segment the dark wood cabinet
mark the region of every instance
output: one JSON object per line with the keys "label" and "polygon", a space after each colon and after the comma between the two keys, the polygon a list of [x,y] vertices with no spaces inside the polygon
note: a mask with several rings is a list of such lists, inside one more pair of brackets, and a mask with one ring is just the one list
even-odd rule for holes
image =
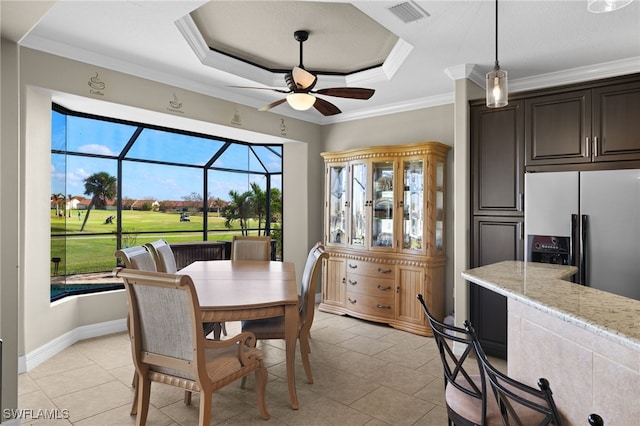
{"label": "dark wood cabinet", "polygon": [[475,216],[473,222],[474,233],[473,238],[474,243],[473,250],[473,267],[481,266],[506,260],[523,260],[524,256],[524,240],[523,235],[524,217],[502,217],[492,216],[488,217],[482,216]]}
{"label": "dark wood cabinet", "polygon": [[[488,108],[482,103],[471,104],[471,126],[472,206],[473,210],[472,231],[472,268],[504,260],[522,260],[524,249],[522,235],[524,220],[523,202],[524,188],[524,129],[525,121],[524,100],[511,99],[507,107],[496,109]],[[505,297],[470,283],[470,319],[487,354],[506,359],[507,347],[507,306]]]}
{"label": "dark wood cabinet", "polygon": [[640,82],[621,84],[594,90],[593,127],[594,147],[592,151],[594,161],[640,160]]}
{"label": "dark wood cabinet", "polygon": [[572,163],[585,163],[591,161],[590,141],[591,133],[591,90],[581,90],[572,92],[536,97],[525,100],[526,128],[525,144],[527,149],[526,165],[540,165]]}
{"label": "dark wood cabinet", "polygon": [[496,109],[480,105],[472,108],[472,137],[473,203],[474,215],[502,215],[519,216],[523,215],[524,167],[524,101],[511,101],[507,107]]}
{"label": "dark wood cabinet", "polygon": [[[474,267],[490,264],[505,260],[523,260],[524,242],[522,235],[524,224],[524,217],[476,217],[474,219],[474,232],[473,263]],[[487,289],[470,283],[470,319],[477,331],[480,340],[487,354],[505,359],[507,354],[507,304],[506,297]]]}
{"label": "dark wood cabinet", "polygon": [[525,128],[526,166],[590,163],[614,161],[640,160],[640,86],[640,82],[613,84],[532,97],[525,99]]}

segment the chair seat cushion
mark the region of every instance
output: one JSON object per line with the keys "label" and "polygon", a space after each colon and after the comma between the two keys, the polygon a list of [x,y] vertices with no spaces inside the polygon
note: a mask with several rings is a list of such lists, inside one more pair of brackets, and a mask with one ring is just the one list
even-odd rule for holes
{"label": "chair seat cushion", "polygon": [[[470,420],[476,424],[481,424],[481,400],[468,395],[459,390],[455,386],[449,385],[446,390],[445,397],[448,407],[464,418]],[[499,407],[491,387],[488,377],[486,379],[487,397],[486,425],[503,425]],[[544,418],[543,414],[510,400],[510,402],[523,424],[527,425],[540,424]],[[530,400],[532,396],[516,389],[512,389],[514,393]],[[481,385],[481,380],[479,375],[470,376],[479,389]],[[462,385],[466,385],[466,379],[459,377],[455,381]],[[543,400],[535,401],[542,405],[546,404]]]}
{"label": "chair seat cushion", "polygon": [[242,332],[250,332],[254,333],[257,339],[283,339],[285,334],[285,325],[284,316],[263,319],[243,321],[242,324]]}
{"label": "chair seat cushion", "polygon": [[[462,417],[476,424],[482,424],[481,417],[482,403],[481,399],[470,396],[461,391],[454,386],[450,384],[446,387],[445,398],[448,407]],[[501,425],[503,424],[499,409],[495,398],[490,388],[489,382],[487,377],[486,381],[487,385],[487,398],[486,425]],[[473,381],[479,389],[481,386],[481,379],[479,375],[470,375]],[[461,376],[456,379],[457,383],[464,387],[468,387],[467,383],[465,378]]]}

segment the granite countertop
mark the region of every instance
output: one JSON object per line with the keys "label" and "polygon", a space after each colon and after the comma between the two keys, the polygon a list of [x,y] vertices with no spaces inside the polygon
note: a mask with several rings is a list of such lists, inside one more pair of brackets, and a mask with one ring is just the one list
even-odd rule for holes
{"label": "granite countertop", "polygon": [[517,261],[505,261],[464,271],[462,275],[465,279],[481,286],[555,316],[640,352],[640,301],[572,283],[567,281],[578,270],[572,266],[567,266]]}

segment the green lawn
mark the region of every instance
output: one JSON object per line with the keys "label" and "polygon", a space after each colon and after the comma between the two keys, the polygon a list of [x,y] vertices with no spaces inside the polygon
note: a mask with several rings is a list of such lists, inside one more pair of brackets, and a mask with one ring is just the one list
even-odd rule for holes
{"label": "green lawn", "polygon": [[[105,219],[117,212],[104,210],[91,210],[85,230],[80,232],[86,211],[82,211],[82,218],[79,219],[76,211],[72,212],[71,217],[58,217],[53,209],[51,215],[51,234],[68,232],[66,237],[51,237],[51,256],[61,258],[58,268],[58,275],[69,275],[93,272],[110,271],[117,266],[114,254],[116,247],[116,223],[105,225]],[[122,212],[123,233],[131,233],[123,236],[122,246],[140,245],[163,237],[169,242],[202,241],[203,218],[202,214],[190,214],[190,222],[180,222],[180,213],[174,212],[168,213],[126,210]],[[224,225],[225,219],[210,212],[208,223],[209,232],[208,240],[231,240],[232,236],[241,233],[237,221],[232,223],[233,229],[227,229]],[[167,231],[192,231],[183,233],[172,233]],[[51,275],[55,274],[53,261],[51,267]],[[255,221],[250,226],[258,226]],[[98,233],[102,235],[86,235]],[[148,234],[141,232],[153,232]]]}

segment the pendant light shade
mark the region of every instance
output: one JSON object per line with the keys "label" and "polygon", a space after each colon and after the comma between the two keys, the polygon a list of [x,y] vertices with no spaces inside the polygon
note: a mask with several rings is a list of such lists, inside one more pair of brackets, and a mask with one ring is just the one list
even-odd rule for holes
{"label": "pendant light shade", "polygon": [[486,105],[490,108],[497,108],[506,106],[508,103],[508,86],[507,71],[500,69],[498,58],[498,0],[495,1],[495,13],[496,17],[495,24],[495,48],[496,56],[494,69],[486,75]]}
{"label": "pendant light shade", "polygon": [[588,11],[595,13],[602,13],[614,11],[630,4],[632,0],[588,0]]}
{"label": "pendant light shade", "polygon": [[307,93],[293,93],[286,96],[287,103],[293,108],[297,110],[304,111],[310,109],[314,104],[316,100],[315,96],[311,95]]}
{"label": "pendant light shade", "polygon": [[497,108],[506,106],[508,103],[508,86],[507,71],[502,70],[496,62],[496,67],[486,75],[486,103],[488,107]]}

